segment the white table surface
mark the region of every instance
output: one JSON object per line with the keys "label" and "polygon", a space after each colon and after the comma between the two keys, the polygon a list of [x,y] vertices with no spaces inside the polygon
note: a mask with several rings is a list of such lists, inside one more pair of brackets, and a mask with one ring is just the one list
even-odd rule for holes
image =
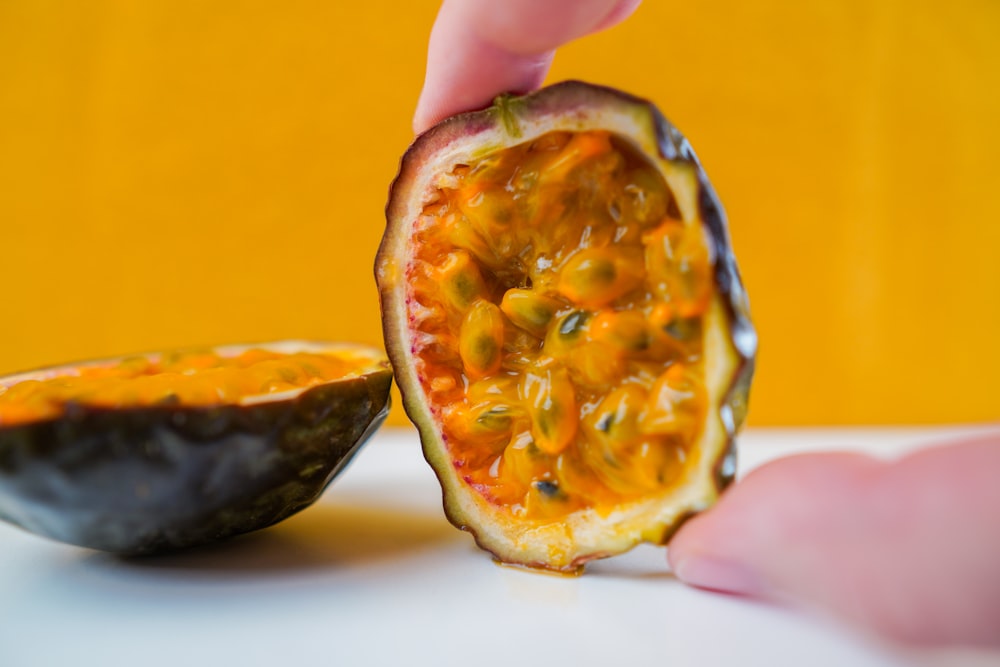
{"label": "white table surface", "polygon": [[[785,609],[685,587],[669,574],[663,548],[641,547],[628,554],[590,565],[582,578],[562,578],[500,567],[443,518],[439,488],[412,431],[383,429],[313,507],[275,527],[219,545],[152,559],[130,560],[50,542],[0,524],[0,666],[128,666],[423,665],[468,667],[581,664],[695,666],[731,665],[892,667],[903,665],[1000,665],[1000,653],[904,652],[877,643],[824,620]],[[741,473],[775,456],[811,449],[855,449],[893,456],[976,428],[957,429],[751,430],[740,439]]]}

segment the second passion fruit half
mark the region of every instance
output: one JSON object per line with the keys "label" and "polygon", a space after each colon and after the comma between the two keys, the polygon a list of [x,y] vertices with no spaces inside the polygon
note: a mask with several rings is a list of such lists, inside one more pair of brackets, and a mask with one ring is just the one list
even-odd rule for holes
{"label": "second passion fruit half", "polygon": [[405,155],[387,207],[387,228],[376,264],[386,342],[408,414],[419,429],[425,454],[443,486],[447,516],[502,562],[566,572],[578,571],[587,561],[620,553],[642,542],[664,543],[683,519],[711,505],[734,475],[734,437],[744,418],[756,342],[722,210],[690,146],[649,102],[603,87],[568,81],[520,98],[504,97],[487,110],[452,117],[420,136]]}
{"label": "second passion fruit half", "polygon": [[38,534],[69,543],[122,554],[148,554],[203,544],[271,525],[310,505],[387,416],[391,372],[382,352],[356,345],[285,341],[276,343],[159,353],[54,367],[0,378],[0,518]]}

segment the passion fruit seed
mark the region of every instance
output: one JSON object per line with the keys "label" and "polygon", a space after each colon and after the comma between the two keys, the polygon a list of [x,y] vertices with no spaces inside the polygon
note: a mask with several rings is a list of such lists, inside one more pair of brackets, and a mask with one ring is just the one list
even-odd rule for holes
{"label": "passion fruit seed", "polygon": [[548,358],[542,358],[536,368],[528,371],[523,376],[520,393],[522,400],[528,405],[532,422],[532,434],[535,442],[539,449],[548,454],[558,454],[568,447],[575,437],[578,421],[575,391],[567,370]]}
{"label": "passion fruit seed", "polygon": [[572,257],[561,271],[557,288],[559,292],[571,302],[587,308],[599,308],[609,304],[641,285],[645,274],[641,258],[633,252],[618,251],[608,248],[594,248],[581,251]]}
{"label": "passion fruit seed", "polygon": [[599,392],[607,389],[618,384],[627,373],[627,369],[624,357],[619,350],[600,341],[586,341],[570,349],[566,357],[566,362],[575,384]]}
{"label": "passion fruit seed", "polygon": [[588,161],[612,153],[609,137],[606,133],[592,132],[594,133],[575,133],[556,156],[550,159],[542,172],[542,183],[553,183],[561,185],[572,172]]}
{"label": "passion fruit seed", "polygon": [[538,337],[543,337],[547,328],[555,314],[563,307],[562,303],[555,299],[538,294],[529,289],[511,288],[505,293],[500,305],[502,311],[512,323]]}
{"label": "passion fruit seed", "polygon": [[638,428],[645,434],[674,435],[688,440],[696,430],[702,418],[702,406],[704,389],[697,380],[686,372],[684,366],[678,363],[673,365],[656,380],[651,387],[643,416]]}
{"label": "passion fruit seed", "polygon": [[607,343],[610,347],[629,353],[640,353],[649,349],[652,344],[652,332],[646,317],[641,311],[605,311],[598,314],[593,320],[590,327],[592,336],[595,340]]}
{"label": "passion fruit seed", "polygon": [[710,265],[708,247],[699,230],[688,230],[676,221],[669,220],[643,237],[645,248],[645,262],[648,273],[647,281],[652,292],[664,300],[672,304],[675,312],[679,317],[688,318],[702,316],[711,298]]}
{"label": "passion fruit seed", "polygon": [[563,359],[574,349],[588,339],[587,334],[588,325],[591,315],[588,311],[580,310],[573,310],[554,321],[546,333],[542,348],[544,354],[559,359]]}
{"label": "passion fruit seed", "polygon": [[546,466],[541,452],[537,446],[530,431],[521,431],[513,436],[503,453],[500,471],[502,477],[514,481],[520,488],[515,491],[515,497],[519,498],[518,502],[524,502],[525,490],[535,481],[544,477],[546,473]]}
{"label": "passion fruit seed", "polygon": [[646,169],[638,168],[631,171],[626,178],[626,184],[623,189],[625,196],[621,199],[625,202],[621,215],[626,219],[634,220],[643,228],[661,223],[668,214],[668,208],[671,202],[670,192],[660,187],[657,181],[658,176]]}
{"label": "passion fruit seed", "polygon": [[466,396],[470,402],[476,404],[484,402],[494,402],[501,401],[506,397],[515,396],[517,392],[517,382],[514,378],[505,376],[494,376],[470,384],[466,392]]}
{"label": "passion fruit seed", "polygon": [[458,312],[464,313],[476,300],[482,298],[486,291],[479,267],[467,251],[461,250],[448,255],[441,268],[440,275],[442,291],[449,305]]}
{"label": "passion fruit seed", "polygon": [[456,248],[469,252],[478,262],[492,269],[497,269],[500,265],[496,256],[481,234],[473,227],[468,218],[458,212],[452,211],[439,218],[433,216],[429,216],[440,230],[447,242],[451,244]]}
{"label": "passion fruit seed", "polygon": [[616,457],[613,450],[615,445],[622,446],[635,439],[640,433],[638,425],[640,413],[644,410],[648,395],[644,388],[636,384],[627,384],[610,391],[594,412],[586,416],[583,421],[586,431],[587,437],[608,447],[607,451],[610,455],[610,460],[614,461]]}
{"label": "passion fruit seed", "polygon": [[518,410],[502,403],[487,401],[471,406],[460,404],[451,407],[447,412],[447,420],[451,429],[456,435],[468,439],[473,439],[485,445],[499,445],[505,443],[510,438]]}
{"label": "passion fruit seed", "polygon": [[500,309],[495,304],[479,298],[468,312],[462,322],[459,338],[459,351],[466,374],[473,378],[480,378],[494,373],[500,369],[503,343],[503,321]]}

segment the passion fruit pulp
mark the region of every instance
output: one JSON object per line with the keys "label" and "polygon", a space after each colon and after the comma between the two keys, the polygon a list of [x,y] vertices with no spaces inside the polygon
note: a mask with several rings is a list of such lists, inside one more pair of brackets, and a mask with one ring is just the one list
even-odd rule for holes
{"label": "passion fruit pulp", "polygon": [[589,560],[620,553],[643,541],[664,543],[683,519],[711,505],[734,475],[734,437],[744,418],[756,340],[721,208],[689,144],[649,102],[606,88],[568,81],[520,98],[503,97],[487,110],[452,117],[420,136],[405,155],[387,207],[387,228],[376,263],[386,343],[407,412],[419,429],[424,452],[442,484],[446,514],[454,524],[473,533],[478,544],[504,562],[561,571],[577,571]]}
{"label": "passion fruit pulp", "polygon": [[310,505],[386,418],[391,372],[382,352],[356,345],[287,341],[277,343],[161,353],[61,366],[0,378],[0,518],[38,534],[68,543],[121,554],[149,554],[203,544],[272,525]]}

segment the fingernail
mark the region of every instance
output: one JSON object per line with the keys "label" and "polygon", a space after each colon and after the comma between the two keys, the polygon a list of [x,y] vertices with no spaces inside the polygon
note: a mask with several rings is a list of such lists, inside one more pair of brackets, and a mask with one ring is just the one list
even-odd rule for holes
{"label": "fingernail", "polygon": [[764,590],[760,578],[744,566],[740,564],[707,556],[687,556],[674,565],[674,575],[683,582],[695,587],[746,595],[758,595]]}

